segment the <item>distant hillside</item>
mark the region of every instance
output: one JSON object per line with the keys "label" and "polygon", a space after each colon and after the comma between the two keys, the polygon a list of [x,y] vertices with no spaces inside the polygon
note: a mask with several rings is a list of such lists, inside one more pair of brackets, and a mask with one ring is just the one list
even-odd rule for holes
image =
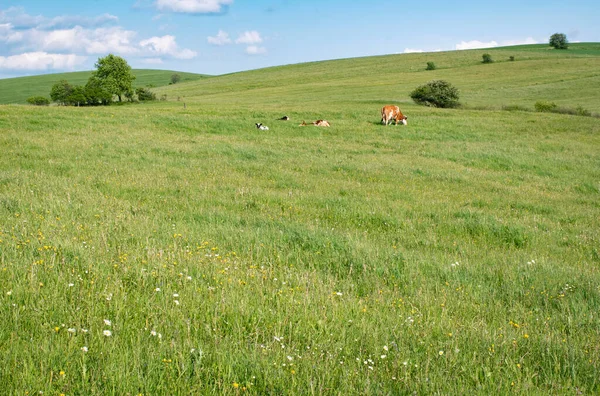
{"label": "distant hillside", "polygon": [[[57,82],[64,79],[73,85],[84,85],[93,71],[84,71],[82,72],[76,72],[52,74],[4,79],[0,79],[0,104],[26,103],[26,99],[30,97],[39,95],[48,97],[52,86]],[[179,83],[194,81],[210,77],[206,75],[165,70],[137,69],[133,69],[136,79],[133,86],[139,87],[152,86],[157,87],[169,85],[172,75],[176,73],[180,75],[181,79]]]}
{"label": "distant hillside", "polygon": [[[471,107],[500,108],[506,105],[519,105],[532,109],[537,100],[550,100],[561,106],[573,107],[581,106],[593,112],[600,112],[600,43],[572,43],[568,50],[556,50],[544,44],[457,51],[401,54],[344,59],[297,64],[267,68],[218,76],[208,79],[158,88],[154,92],[203,104],[234,104],[240,106],[267,108],[311,109],[316,101],[341,108],[369,102],[376,103],[393,102],[408,106],[414,105],[409,96],[410,92],[419,85],[434,79],[448,80],[460,90],[461,102]],[[490,53],[494,63],[482,64],[483,53]],[[434,62],[438,69],[431,71],[425,70],[428,61]]]}

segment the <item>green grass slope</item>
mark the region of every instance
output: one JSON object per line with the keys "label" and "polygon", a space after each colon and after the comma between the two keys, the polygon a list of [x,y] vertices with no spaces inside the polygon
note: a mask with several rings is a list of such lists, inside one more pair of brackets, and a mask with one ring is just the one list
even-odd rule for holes
{"label": "green grass slope", "polygon": [[[591,111],[600,112],[600,96],[597,89],[600,84],[600,44],[596,43],[572,44],[568,50],[554,50],[544,45],[521,46],[479,50],[394,55],[337,60],[276,67],[216,77],[211,79],[158,89],[157,92],[183,97],[188,101],[203,103],[219,102],[246,105],[257,102],[262,108],[266,104],[274,107],[311,105],[316,101],[333,105],[347,105],[368,101],[403,103],[412,106],[409,94],[417,86],[433,79],[445,79],[461,90],[461,102],[467,105],[500,108],[504,105],[519,105],[532,108],[536,100],[551,100],[562,106],[576,107],[580,105]],[[490,53],[495,63],[482,65],[482,53]],[[427,61],[433,61],[439,69],[432,71],[425,71]],[[509,56],[514,56],[516,61],[509,61]]]}
{"label": "green grass slope", "polygon": [[[22,104],[26,103],[26,99],[32,96],[44,96],[48,98],[52,86],[57,82],[64,79],[73,85],[85,85],[92,71],[85,71],[83,72],[77,72],[50,74],[34,76],[4,79],[0,79],[0,104]],[[200,80],[208,76],[193,73],[177,72],[165,70],[139,69],[134,69],[133,74],[137,77],[133,84],[137,87],[145,87],[149,85],[156,87],[170,84],[171,76],[175,73],[179,74],[181,78],[181,83],[191,81]]]}
{"label": "green grass slope", "polygon": [[[168,95],[169,101],[91,108],[0,105],[0,389],[6,394],[319,394],[483,394],[598,394],[600,390],[600,227],[600,123],[597,118],[544,113],[502,111],[500,104],[531,103],[520,96],[548,94],[560,104],[596,108],[598,98],[579,99],[595,81],[596,44],[578,53],[552,51],[537,47],[490,49],[496,64],[481,65],[481,51],[376,57],[287,66],[230,75],[155,89]],[[470,105],[488,109],[434,109],[414,106],[405,95],[414,85],[436,76],[452,79]],[[379,113],[382,103],[400,103],[410,118],[407,126],[381,126]],[[329,119],[331,127],[298,126],[300,120]],[[424,72],[428,60],[436,61],[441,70]],[[257,131],[254,122],[265,122],[271,130]],[[292,121],[276,121],[285,113]]]}

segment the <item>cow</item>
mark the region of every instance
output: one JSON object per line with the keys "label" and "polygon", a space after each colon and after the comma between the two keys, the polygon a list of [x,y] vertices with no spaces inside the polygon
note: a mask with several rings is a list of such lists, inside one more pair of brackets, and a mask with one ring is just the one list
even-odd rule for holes
{"label": "cow", "polygon": [[312,122],[312,125],[317,126],[330,127],[330,125],[328,121],[326,120],[319,120]]}
{"label": "cow", "polygon": [[392,105],[387,105],[382,108],[381,113],[382,118],[381,122],[387,126],[390,121],[395,120],[395,125],[397,125],[400,121],[403,125],[407,125],[407,116],[403,115],[398,106]]}
{"label": "cow", "polygon": [[286,121],[290,120],[290,117],[288,116],[282,116],[284,117],[277,119],[279,120]]}
{"label": "cow", "polygon": [[269,127],[260,123],[257,123],[255,124],[257,129],[264,130],[269,130]]}

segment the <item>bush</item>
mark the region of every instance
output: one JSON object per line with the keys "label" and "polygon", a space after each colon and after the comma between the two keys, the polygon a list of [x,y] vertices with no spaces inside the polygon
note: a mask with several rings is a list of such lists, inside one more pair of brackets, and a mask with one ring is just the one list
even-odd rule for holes
{"label": "bush", "polygon": [[172,76],[171,74],[171,79],[170,83],[173,84],[174,84],[178,83],[181,79],[180,75],[178,74],[173,74]]}
{"label": "bush", "polygon": [[411,92],[410,97],[418,104],[432,107],[449,108],[454,108],[459,106],[459,90],[450,84],[450,83],[443,80],[434,80],[416,88],[415,90]]}
{"label": "bush", "polygon": [[568,41],[566,35],[562,33],[555,33],[550,37],[549,41],[549,45],[555,48],[556,49],[567,49],[568,47]]}
{"label": "bush", "polygon": [[153,92],[148,89],[142,88],[137,88],[136,91],[137,96],[139,101],[149,101],[156,100],[156,96]]}
{"label": "bush", "polygon": [[577,114],[577,115],[584,116],[592,116],[592,113],[588,110],[584,108],[580,105],[575,109]]}
{"label": "bush", "polygon": [[490,54],[489,53],[485,53],[482,55],[483,61],[482,59],[482,63],[486,64],[487,63],[493,63],[493,60]]}
{"label": "bush", "polygon": [[537,101],[534,106],[536,111],[541,112],[552,112],[556,110],[558,106],[553,102],[545,101],[541,100],[543,101]]}
{"label": "bush", "polygon": [[27,99],[27,102],[30,104],[40,106],[45,106],[50,104],[50,100],[48,98],[41,96],[32,96]]}
{"label": "bush", "polygon": [[515,61],[515,57],[514,56],[510,56],[509,59],[509,61]]}
{"label": "bush", "polygon": [[520,105],[504,105],[502,108],[503,110],[508,111],[531,111],[530,109],[524,106]]}
{"label": "bush", "polygon": [[436,68],[436,66],[434,62],[427,62],[427,65],[426,70],[435,70]]}

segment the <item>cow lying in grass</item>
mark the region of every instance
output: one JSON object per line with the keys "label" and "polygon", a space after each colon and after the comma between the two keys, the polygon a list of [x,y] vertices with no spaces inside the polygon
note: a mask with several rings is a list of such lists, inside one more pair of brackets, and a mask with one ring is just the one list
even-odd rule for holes
{"label": "cow lying in grass", "polygon": [[257,129],[264,130],[269,130],[269,127],[260,123],[257,123],[255,124]]}
{"label": "cow lying in grass", "polygon": [[400,121],[403,125],[407,125],[407,116],[403,115],[398,106],[392,105],[387,105],[382,108],[381,113],[382,118],[381,122],[387,126],[389,121],[395,120],[395,125],[397,125]]}
{"label": "cow lying in grass", "polygon": [[[318,120],[311,123],[312,125],[317,126],[330,127],[330,125],[328,121],[326,120]],[[299,126],[305,126],[307,125],[304,120]]]}

